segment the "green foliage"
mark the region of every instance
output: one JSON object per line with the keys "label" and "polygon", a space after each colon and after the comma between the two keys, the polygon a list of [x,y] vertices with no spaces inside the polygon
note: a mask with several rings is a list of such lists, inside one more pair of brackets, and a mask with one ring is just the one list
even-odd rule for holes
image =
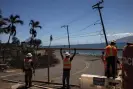
{"label": "green foliage", "polygon": [[37,35],[37,32],[35,28],[41,28],[39,29],[43,28],[40,26],[40,22],[38,21],[31,20],[29,24],[30,25],[31,25],[30,33],[34,39]]}
{"label": "green foliage", "polygon": [[4,18],[4,20],[8,22],[9,26],[8,24],[8,28],[7,26],[6,29],[5,29],[7,33],[7,34],[11,34],[9,36],[8,43],[9,43],[11,35],[12,36],[16,36],[16,28],[15,24],[19,24],[23,25],[23,21],[21,19],[20,21],[20,16],[18,15],[10,15],[10,17],[8,18]]}
{"label": "green foliage", "polygon": [[19,45],[20,45],[20,40],[16,37],[14,36],[12,39],[12,44]]}

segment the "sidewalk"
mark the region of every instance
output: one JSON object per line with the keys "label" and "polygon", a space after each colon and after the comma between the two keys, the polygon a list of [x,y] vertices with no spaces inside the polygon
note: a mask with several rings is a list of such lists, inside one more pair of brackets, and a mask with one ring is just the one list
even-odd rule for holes
{"label": "sidewalk", "polygon": [[4,82],[1,80],[0,81],[0,89],[11,89],[11,87],[13,84],[14,83],[10,83]]}
{"label": "sidewalk", "polygon": [[3,72],[9,73],[20,72],[22,72],[22,70],[20,69],[8,69]]}

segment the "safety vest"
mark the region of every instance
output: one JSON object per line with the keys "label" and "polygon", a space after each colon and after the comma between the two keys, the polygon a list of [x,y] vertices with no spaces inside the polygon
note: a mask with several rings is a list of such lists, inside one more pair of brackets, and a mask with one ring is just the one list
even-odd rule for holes
{"label": "safety vest", "polygon": [[63,69],[71,69],[71,63],[70,58],[65,58],[63,61]]}
{"label": "safety vest", "polygon": [[117,56],[117,48],[114,46],[108,45],[105,50],[106,52],[106,57],[113,56]]}
{"label": "safety vest", "polygon": [[33,67],[31,65],[32,59],[24,59],[24,68],[27,69],[31,69]]}

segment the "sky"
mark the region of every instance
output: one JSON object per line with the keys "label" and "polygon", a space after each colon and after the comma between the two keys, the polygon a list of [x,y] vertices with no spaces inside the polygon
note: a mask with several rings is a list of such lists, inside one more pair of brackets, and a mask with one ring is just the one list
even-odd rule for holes
{"label": "sky", "polygon": [[[30,26],[29,25],[30,20],[40,21],[40,25],[42,26],[42,29],[36,29],[37,31],[37,38],[41,39],[43,43],[42,45],[49,45],[49,38],[51,34],[53,37],[52,45],[66,45],[68,44],[67,37],[67,32],[66,28],[61,28],[61,26],[66,25],[70,26],[68,27],[70,35],[70,43],[73,44],[84,44],[99,43],[104,42],[104,37],[102,31],[102,27],[100,23],[100,19],[99,14],[97,9],[92,9],[93,5],[100,1],[101,0],[0,0],[1,1],[0,6],[1,11],[2,9],[2,13],[3,17],[8,17],[12,14],[17,15],[15,14],[20,15],[20,19],[24,20],[24,25],[16,25],[17,27],[17,33],[16,37],[18,37],[21,41],[25,41],[27,39],[31,36],[29,33]],[[102,3],[101,6],[105,7],[101,10],[106,31],[108,40],[115,40],[122,37],[126,36],[133,35],[133,28],[132,30],[133,22],[133,0],[104,0],[104,1],[103,5]],[[0,40],[2,40],[2,42],[7,42],[8,38],[9,35],[2,34],[4,35],[0,35]],[[93,24],[96,23],[96,25]]]}

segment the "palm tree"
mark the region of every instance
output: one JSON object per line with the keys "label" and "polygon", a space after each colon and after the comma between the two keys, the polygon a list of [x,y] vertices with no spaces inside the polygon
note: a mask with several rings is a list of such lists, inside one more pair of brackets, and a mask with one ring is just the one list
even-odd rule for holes
{"label": "palm tree", "polygon": [[37,32],[35,28],[41,28],[39,29],[43,28],[39,25],[41,23],[38,21],[31,20],[29,24],[30,26],[31,24],[30,34],[32,35],[31,40],[31,44],[34,42],[32,42],[35,37],[37,36]]}
{"label": "palm tree", "polygon": [[12,37],[12,44],[14,44],[18,46],[19,44],[20,46],[20,41],[17,37],[13,36],[15,37]]}
{"label": "palm tree", "polygon": [[5,33],[6,33],[5,28],[6,30],[6,27],[2,27],[6,25],[6,22],[2,20],[0,20],[0,34]]}
{"label": "palm tree", "polygon": [[9,25],[7,29],[6,28],[7,33],[9,33],[10,34],[8,40],[8,44],[10,41],[11,36],[16,36],[16,28],[15,24],[19,24],[23,25],[23,21],[21,19],[20,21],[20,16],[18,15],[10,15],[10,17],[9,18],[5,18],[3,19],[9,23]]}
{"label": "palm tree", "polygon": [[5,33],[5,27],[2,27],[8,24],[4,21],[4,20],[1,13],[1,9],[0,12],[0,34]]}

